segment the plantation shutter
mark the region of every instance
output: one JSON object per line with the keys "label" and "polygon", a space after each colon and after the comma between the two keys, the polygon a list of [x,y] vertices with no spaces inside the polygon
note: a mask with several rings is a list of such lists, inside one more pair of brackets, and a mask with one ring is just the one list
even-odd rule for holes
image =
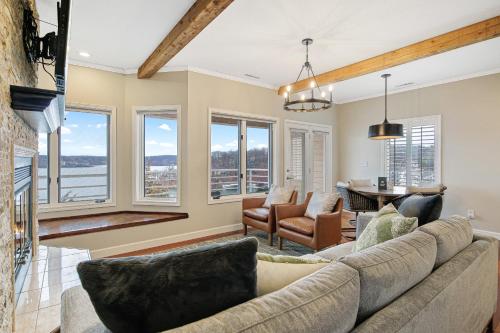
{"label": "plantation shutter", "polygon": [[436,184],[440,182],[439,166],[440,162],[439,141],[440,116],[433,116],[429,117],[416,118],[393,122],[402,123],[404,127],[404,137],[385,141],[383,150],[384,172],[390,182],[397,186],[418,186],[424,184]]}
{"label": "plantation shutter", "polygon": [[304,195],[302,187],[303,181],[305,177],[305,159],[304,161],[305,153],[305,138],[306,133],[302,131],[291,130],[291,141],[290,168],[288,171],[287,180],[295,185],[301,199]]}
{"label": "plantation shutter", "polygon": [[385,165],[386,169],[385,171],[389,181],[390,181],[396,186],[405,186],[407,183],[407,139],[406,134],[407,130],[405,126],[403,130],[404,137],[396,139],[386,140],[385,143]]}
{"label": "plantation shutter", "polygon": [[325,161],[326,137],[327,133],[321,132],[313,132],[313,150],[312,173],[312,177],[313,191],[324,192],[325,190]]}
{"label": "plantation shutter", "polygon": [[416,185],[424,183],[435,183],[434,162],[436,138],[436,128],[433,124],[428,126],[418,126],[412,127],[411,144],[411,184]]}

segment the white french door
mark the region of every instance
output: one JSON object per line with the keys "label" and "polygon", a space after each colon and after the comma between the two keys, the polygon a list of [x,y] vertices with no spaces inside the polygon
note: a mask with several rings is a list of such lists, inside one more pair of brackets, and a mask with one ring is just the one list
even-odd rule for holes
{"label": "white french door", "polygon": [[332,126],[285,120],[285,183],[295,185],[299,193],[299,202],[303,201],[307,192],[315,191],[318,192],[330,192],[332,188],[331,178],[332,170]]}

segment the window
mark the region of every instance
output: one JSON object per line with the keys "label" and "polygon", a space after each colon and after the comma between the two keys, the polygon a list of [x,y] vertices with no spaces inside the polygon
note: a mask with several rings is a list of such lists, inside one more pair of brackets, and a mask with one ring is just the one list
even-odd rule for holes
{"label": "window", "polygon": [[65,125],[59,129],[59,140],[60,144],[59,155],[59,202],[63,203],[85,201],[104,202],[110,199],[110,146],[109,142],[110,132],[110,113],[78,109],[67,109],[65,117]]}
{"label": "window", "polygon": [[160,202],[164,204],[180,205],[180,130],[180,106],[161,106],[159,107],[146,107],[134,108],[136,140],[135,159],[136,163],[135,200],[136,204]]}
{"label": "window", "polygon": [[49,139],[49,135],[46,133],[39,133],[38,142],[38,204],[47,204],[49,201],[49,166],[48,153],[49,149],[48,145]]}
{"label": "window", "polygon": [[387,140],[384,143],[384,165],[385,173],[389,180],[396,186],[416,186],[430,184],[440,183],[440,116],[432,116],[428,117],[393,121],[398,123],[402,123],[404,127],[404,137],[399,139]]}
{"label": "window", "polygon": [[246,193],[264,193],[269,191],[272,179],[272,154],[271,150],[272,142],[272,124],[263,122],[251,121],[247,121],[246,124],[247,142],[246,149]]}
{"label": "window", "polygon": [[210,140],[209,191],[210,201],[225,198],[238,198],[245,195],[264,193],[268,191],[273,181],[273,150],[275,119],[256,119],[239,114],[217,111],[210,114]]}

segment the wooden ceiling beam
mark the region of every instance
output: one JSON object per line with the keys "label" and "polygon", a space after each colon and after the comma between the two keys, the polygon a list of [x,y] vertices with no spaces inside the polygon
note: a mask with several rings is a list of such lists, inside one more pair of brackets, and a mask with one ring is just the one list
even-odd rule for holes
{"label": "wooden ceiling beam", "polygon": [[[392,67],[459,48],[476,43],[500,36],[500,15],[492,18],[422,41],[355,63],[320,74],[316,76],[318,85],[322,86],[383,70]],[[292,94],[309,88],[311,81],[306,79],[290,84]],[[278,94],[283,95],[286,91],[287,84],[278,88]]]}
{"label": "wooden ceiling beam", "polygon": [[234,0],[197,0],[157,47],[153,52],[140,67],[138,71],[138,79],[149,78],[165,65],[211,22],[231,4]]}

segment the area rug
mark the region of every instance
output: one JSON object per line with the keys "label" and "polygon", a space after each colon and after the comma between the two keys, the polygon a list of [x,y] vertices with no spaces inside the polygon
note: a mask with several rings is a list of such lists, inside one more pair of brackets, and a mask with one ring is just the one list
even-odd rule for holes
{"label": "area rug", "polygon": [[278,240],[276,235],[274,235],[273,246],[268,246],[267,233],[253,229],[249,229],[248,235],[238,234],[233,235],[200,242],[197,243],[157,252],[154,253],[158,253],[167,252],[182,249],[189,249],[198,247],[203,245],[241,239],[247,237],[256,237],[259,243],[258,250],[257,251],[274,255],[286,255],[301,256],[301,255],[314,253],[315,252],[311,249],[296,243],[285,240],[283,240],[283,250],[278,250]]}

